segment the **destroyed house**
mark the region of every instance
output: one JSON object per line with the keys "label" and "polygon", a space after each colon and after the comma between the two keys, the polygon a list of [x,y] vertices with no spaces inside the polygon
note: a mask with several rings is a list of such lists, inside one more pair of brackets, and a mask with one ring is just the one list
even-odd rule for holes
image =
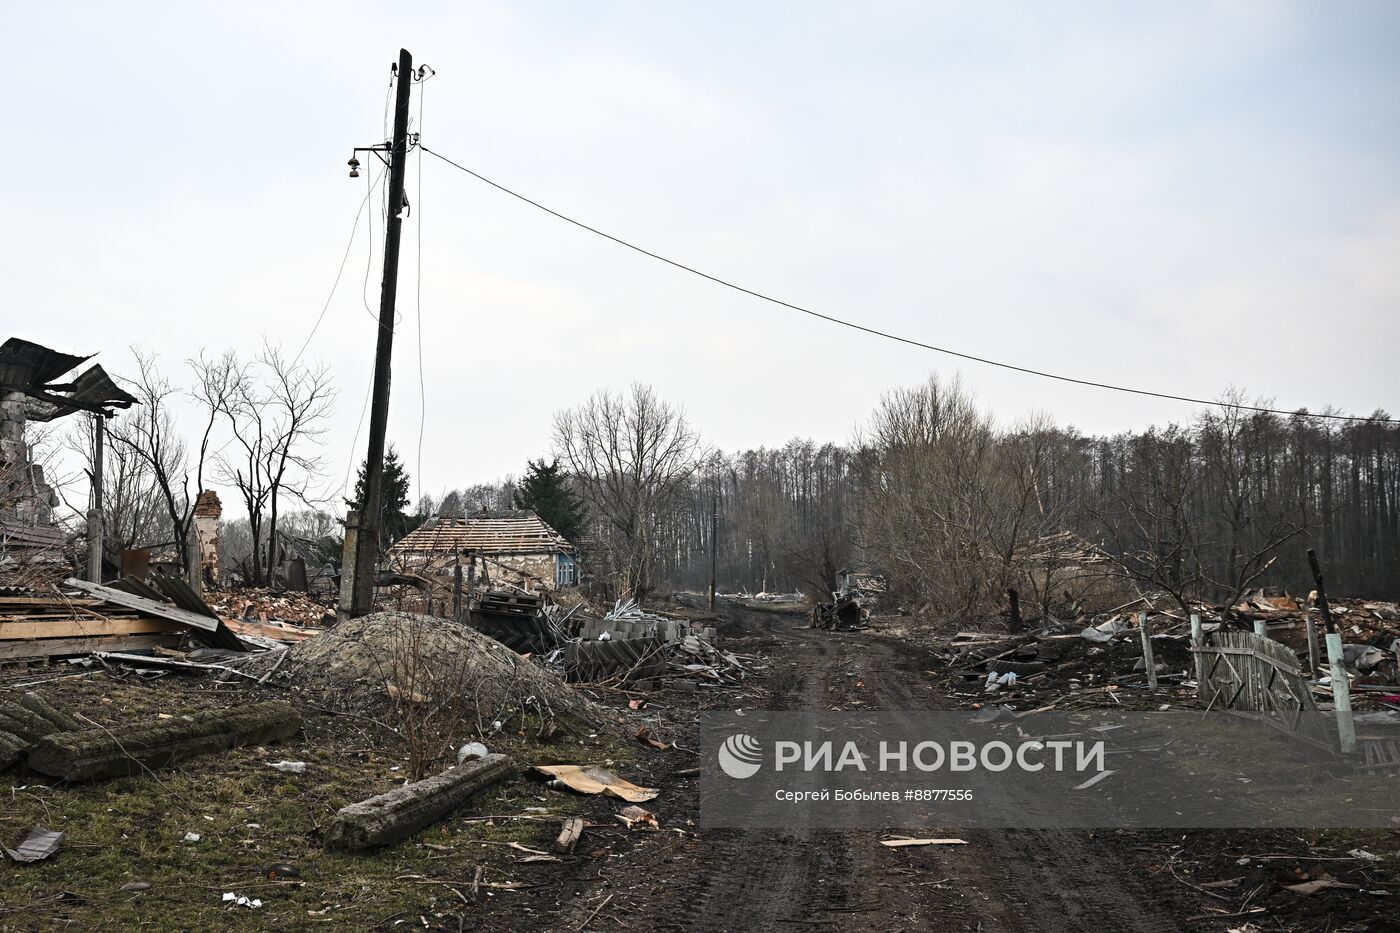
{"label": "destroyed house", "polygon": [[136,399],[116,385],[99,364],[91,366],[62,382],[58,381],[92,357],[64,353],[13,336],[0,344],[0,571],[12,572],[17,565],[32,561],[62,563],[63,533],[53,518],[59,498],[25,439],[27,422],[50,422],[83,411],[106,419],[136,403]]}
{"label": "destroyed house", "polygon": [[576,585],[580,578],[575,546],[531,510],[489,511],[484,511],[461,517],[439,517],[428,521],[392,546],[389,553],[392,560],[407,570],[448,570],[460,565],[469,582],[487,581],[492,585],[507,583],[533,590],[550,590]]}

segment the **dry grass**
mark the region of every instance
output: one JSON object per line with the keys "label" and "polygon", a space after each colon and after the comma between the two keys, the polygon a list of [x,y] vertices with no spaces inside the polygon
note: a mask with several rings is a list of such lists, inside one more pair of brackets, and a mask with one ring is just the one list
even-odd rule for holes
{"label": "dry grass", "polygon": [[[374,928],[404,917],[413,925],[456,928],[467,907],[447,885],[403,880],[408,874],[468,889],[479,865],[490,882],[541,880],[550,866],[518,864],[503,841],[538,846],[557,833],[557,822],[469,820],[470,813],[519,814],[527,807],[544,807],[559,818],[576,811],[581,801],[524,781],[497,787],[478,798],[467,812],[454,816],[395,846],[360,856],[322,851],[319,835],[340,807],[402,784],[410,770],[407,751],[374,726],[347,718],[308,714],[305,733],[287,744],[198,758],[154,774],[83,785],[51,785],[12,772],[0,777],[0,839],[13,846],[36,824],[67,833],[62,849],[48,861],[0,870],[0,930],[47,930],[69,925],[95,930],[174,930]],[[151,684],[119,681],[98,675],[44,686],[43,694],[106,725],[286,695],[286,690],[214,689],[209,681],[165,679]],[[606,760],[632,753],[622,741],[586,737],[550,747],[553,760]],[[497,735],[491,749],[512,752],[528,767],[535,753],[525,735]],[[518,903],[523,893],[496,889],[465,916]],[[300,884],[268,881],[264,868],[286,862],[300,870]],[[261,909],[227,908],[220,898],[228,891],[263,899]],[[308,762],[304,775],[285,774],[267,766],[283,758]],[[149,891],[122,892],[122,884],[149,881]],[[182,842],[187,831],[201,834],[199,843]]]}

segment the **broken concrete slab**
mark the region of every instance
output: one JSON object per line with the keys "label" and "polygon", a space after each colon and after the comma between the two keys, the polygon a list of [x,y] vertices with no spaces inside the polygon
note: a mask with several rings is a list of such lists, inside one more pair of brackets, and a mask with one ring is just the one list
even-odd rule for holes
{"label": "broken concrete slab", "polygon": [[19,760],[30,744],[14,734],[7,731],[0,730],[0,771],[4,771]]}
{"label": "broken concrete slab", "polygon": [[27,765],[37,772],[70,781],[81,781],[137,774],[195,756],[245,745],[263,744],[287,739],[301,731],[301,717],[288,702],[271,701],[228,709],[212,710],[160,722],[58,733],[45,736],[29,751]]}
{"label": "broken concrete slab", "polygon": [[325,841],[328,848],[357,851],[387,845],[407,837],[446,816],[467,802],[471,796],[513,774],[516,770],[510,758],[502,754],[488,754],[423,780],[402,786],[387,793],[341,808],[326,834]]}
{"label": "broken concrete slab", "polygon": [[60,709],[38,694],[33,692],[26,692],[19,700],[19,705],[44,718],[54,725],[57,731],[79,731],[89,727],[67,711]]}
{"label": "broken concrete slab", "polygon": [[50,734],[60,731],[59,726],[40,715],[8,699],[0,698],[0,729],[8,732],[31,744]]}

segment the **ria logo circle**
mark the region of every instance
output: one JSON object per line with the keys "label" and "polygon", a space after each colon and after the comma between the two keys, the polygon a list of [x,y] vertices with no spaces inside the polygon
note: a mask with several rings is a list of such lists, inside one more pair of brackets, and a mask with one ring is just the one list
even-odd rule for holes
{"label": "ria logo circle", "polygon": [[729,736],[722,744],[718,752],[718,759],[721,770],[729,777],[737,779],[746,779],[757,773],[761,766],[762,758],[762,748],[758,740],[747,734],[740,733]]}

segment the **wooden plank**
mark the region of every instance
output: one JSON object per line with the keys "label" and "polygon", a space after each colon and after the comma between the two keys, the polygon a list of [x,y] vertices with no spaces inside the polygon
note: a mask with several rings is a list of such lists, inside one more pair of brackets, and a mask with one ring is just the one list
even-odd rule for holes
{"label": "wooden plank", "polygon": [[80,589],[103,601],[138,610],[140,612],[205,631],[216,631],[219,627],[219,620],[191,612],[175,606],[74,578],[65,581],[65,585]]}
{"label": "wooden plank", "polygon": [[179,644],[179,634],[155,634],[85,638],[57,638],[7,642],[0,642],[0,660],[11,660],[23,658],[39,658],[86,654],[96,651],[134,651]]}
{"label": "wooden plank", "polygon": [[79,607],[90,607],[98,605],[98,601],[82,597],[78,598],[63,598],[51,596],[0,596],[0,610],[19,607],[23,608],[60,609],[68,606]]}
{"label": "wooden plank", "polygon": [[0,621],[0,641],[9,641],[25,639],[72,638],[155,633],[177,633],[179,628],[176,624],[158,619],[130,618],[128,619],[92,620],[73,619],[46,621],[40,620]]}

